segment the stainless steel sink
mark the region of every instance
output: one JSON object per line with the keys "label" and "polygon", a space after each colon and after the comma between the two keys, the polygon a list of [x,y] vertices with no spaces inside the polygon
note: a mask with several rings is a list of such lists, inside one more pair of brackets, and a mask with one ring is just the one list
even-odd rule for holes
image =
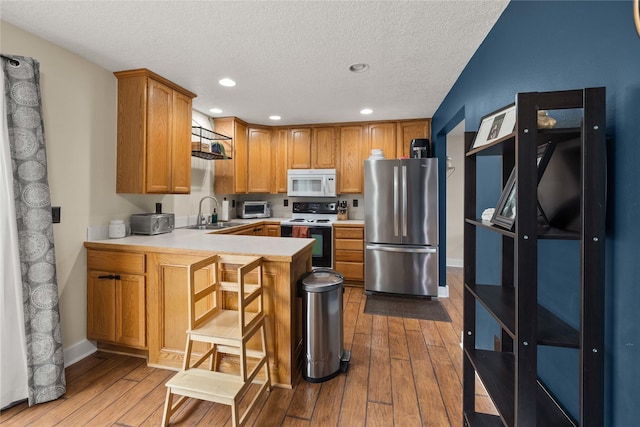
{"label": "stainless steel sink", "polygon": [[220,222],[216,223],[199,225],[193,225],[186,227],[189,229],[212,230],[216,230],[229,228],[239,226],[247,225],[248,224],[237,222]]}

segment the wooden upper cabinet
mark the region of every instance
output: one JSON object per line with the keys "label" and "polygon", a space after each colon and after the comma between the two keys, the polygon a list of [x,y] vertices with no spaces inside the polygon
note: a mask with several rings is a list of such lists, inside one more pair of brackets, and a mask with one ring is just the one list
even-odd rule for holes
{"label": "wooden upper cabinet", "polygon": [[271,192],[272,186],[272,162],[271,158],[272,154],[272,133],[270,129],[260,128],[248,128],[247,153],[247,169],[248,185],[247,192],[252,193],[267,193]]}
{"label": "wooden upper cabinet", "polygon": [[216,132],[232,138],[231,140],[221,141],[225,147],[225,151],[231,159],[223,160],[216,160],[214,170],[214,192],[217,194],[241,194],[247,192],[247,124],[234,117],[226,117],[214,120],[214,129]]}
{"label": "wooden upper cabinet", "polygon": [[192,100],[196,95],[145,68],[114,73],[118,80],[118,111],[116,192],[145,194],[190,193],[190,172],[191,110]]}
{"label": "wooden upper cabinet", "polygon": [[278,128],[274,130],[273,137],[274,154],[273,165],[274,176],[273,183],[273,193],[286,193],[287,191],[288,150],[288,129],[284,128]]}
{"label": "wooden upper cabinet", "polygon": [[171,193],[189,194],[191,186],[191,144],[183,144],[186,134],[189,141],[191,140],[192,118],[192,103],[190,98],[174,90],[173,95],[173,115],[174,119],[173,123],[172,154],[172,172]]}
{"label": "wooden upper cabinet", "polygon": [[365,159],[368,157],[372,149],[382,149],[386,159],[396,159],[396,149],[397,141],[396,132],[397,122],[384,122],[382,123],[369,123],[367,131],[367,149],[365,155]]}
{"label": "wooden upper cabinet", "polygon": [[366,126],[358,125],[340,127],[340,137],[339,141],[337,177],[338,193],[342,194],[349,193],[363,193],[363,152],[364,138]]}
{"label": "wooden upper cabinet", "polygon": [[336,167],[336,128],[332,126],[330,127],[314,127],[312,131],[311,148],[311,152],[312,168],[317,169],[324,169],[322,168],[332,169]]}
{"label": "wooden upper cabinet", "polygon": [[410,157],[410,144],[413,139],[422,138],[426,138],[431,139],[431,119],[423,119],[421,120],[414,120],[398,122],[397,143],[396,153],[398,157]]}
{"label": "wooden upper cabinet", "polygon": [[289,128],[288,149],[288,169],[309,169],[312,167],[311,160],[311,128]]}

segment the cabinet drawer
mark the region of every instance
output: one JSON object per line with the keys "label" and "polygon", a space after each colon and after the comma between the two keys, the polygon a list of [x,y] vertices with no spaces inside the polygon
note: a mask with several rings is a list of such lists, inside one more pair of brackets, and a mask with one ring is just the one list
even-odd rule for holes
{"label": "cabinet drawer", "polygon": [[87,250],[87,267],[91,270],[97,270],[111,272],[138,274],[144,274],[146,269],[145,266],[145,255],[141,253],[130,253],[106,251]]}
{"label": "cabinet drawer", "polygon": [[339,250],[335,250],[335,261],[361,262],[364,262],[364,253],[365,252],[361,251]]}
{"label": "cabinet drawer", "polygon": [[364,244],[362,240],[355,240],[335,239],[335,250],[345,250],[364,251]]}
{"label": "cabinet drawer", "polygon": [[335,270],[341,273],[346,279],[359,280],[364,280],[364,264],[356,262],[343,262],[335,261]]}
{"label": "cabinet drawer", "polygon": [[364,229],[361,227],[334,227],[335,237],[337,239],[357,239],[364,240]]}

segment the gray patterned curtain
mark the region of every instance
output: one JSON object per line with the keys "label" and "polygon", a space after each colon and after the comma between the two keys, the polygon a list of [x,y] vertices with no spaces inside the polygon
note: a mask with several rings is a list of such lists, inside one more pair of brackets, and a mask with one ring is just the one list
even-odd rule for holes
{"label": "gray patterned curtain", "polygon": [[56,399],[66,392],[61,328],[49,185],[41,105],[39,63],[31,58],[1,55],[4,76],[6,116],[13,174],[13,182],[23,300],[24,327],[26,342],[29,406]]}

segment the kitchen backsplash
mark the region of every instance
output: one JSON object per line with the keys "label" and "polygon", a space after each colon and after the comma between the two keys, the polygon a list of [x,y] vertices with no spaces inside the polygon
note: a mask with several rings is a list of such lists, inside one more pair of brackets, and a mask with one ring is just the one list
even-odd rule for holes
{"label": "kitchen backsplash", "polygon": [[[254,194],[250,195],[214,195],[221,205],[225,196],[230,202],[230,219],[237,218],[236,211],[232,202],[236,202],[245,200],[264,200],[272,203],[272,217],[277,218],[287,218],[291,217],[292,211],[292,203],[296,202],[313,200],[316,201],[319,199],[311,199],[270,194]],[[364,199],[363,195],[352,195],[337,196],[336,200],[348,200],[348,218],[352,220],[364,220]],[[108,239],[108,224],[101,225],[89,226],[87,229],[87,241],[103,240]],[[175,216],[175,227],[179,228],[195,224],[197,217],[197,212],[193,212],[193,214],[188,216]],[[205,215],[209,214],[210,204],[203,205]],[[127,227],[127,231],[129,234],[129,217],[123,219]],[[285,200],[288,200],[288,206],[284,206]],[[220,205],[218,208],[218,215],[220,215]],[[356,201],[357,207],[354,206],[354,200]]]}

